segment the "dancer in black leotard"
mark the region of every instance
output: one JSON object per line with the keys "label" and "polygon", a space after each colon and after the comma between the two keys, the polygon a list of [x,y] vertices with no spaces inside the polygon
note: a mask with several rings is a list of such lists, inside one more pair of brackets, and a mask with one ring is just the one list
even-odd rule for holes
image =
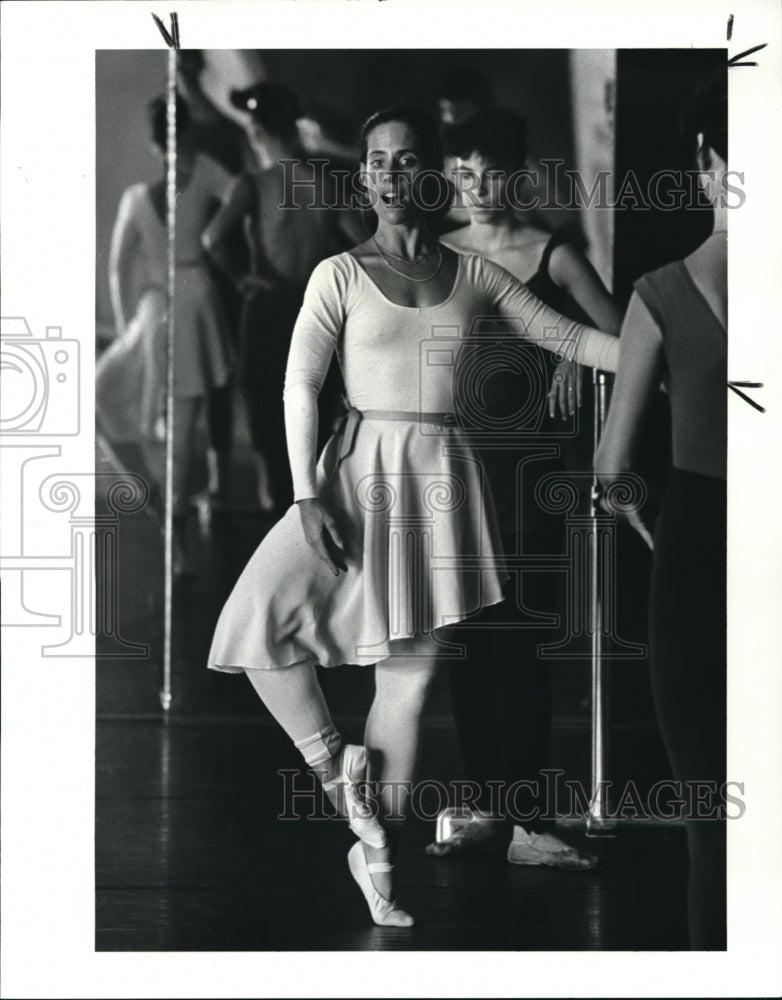
{"label": "dancer in black leotard", "polygon": [[713,819],[704,819],[690,813],[687,828],[690,856],[689,907],[691,948],[700,950],[726,948],[726,866],[723,786],[726,779],[726,687],[727,219],[723,181],[727,167],[727,79],[724,71],[712,79],[697,100],[691,130],[699,168],[701,184],[714,206],[713,234],[685,260],[673,262],[637,280],[622,331],[622,354],[606,429],[594,460],[602,481],[609,486],[614,475],[633,467],[638,438],[662,377],[671,399],[673,466],[656,527],[644,510],[631,514],[631,522],[654,551],[650,608],[650,668],[658,718],[675,777],[682,782],[709,782],[716,790]]}
{"label": "dancer in black leotard", "polygon": [[[554,836],[540,816],[549,813],[541,794],[546,785],[540,772],[549,765],[551,716],[550,665],[538,659],[538,645],[552,639],[551,632],[531,627],[515,596],[510,593],[502,605],[486,609],[479,618],[460,629],[458,638],[466,644],[466,660],[454,663],[451,672],[452,703],[466,779],[481,788],[472,820],[443,842],[429,845],[429,852],[440,857],[493,846],[506,837],[513,814],[539,815],[515,830],[508,856],[511,862],[573,868],[589,868],[593,862]],[[480,253],[520,278],[537,297],[565,315],[617,332],[621,314],[589,263],[564,239],[527,224],[507,201],[507,177],[524,167],[526,152],[526,122],[507,108],[487,108],[477,113],[450,134],[457,182],[467,193],[471,224],[442,238],[445,243],[458,251]],[[546,443],[556,442],[561,458],[540,459],[524,465],[521,496],[516,495],[518,470],[526,451],[518,446],[502,446],[502,430],[481,453],[495,499],[506,552],[549,555],[563,551],[561,521],[541,511],[535,499],[535,485],[542,475],[563,468],[561,451],[575,452],[568,435],[556,436],[561,416],[572,416],[580,404],[581,370],[567,363],[556,366],[545,352],[535,349],[534,365],[522,353],[530,351],[507,337],[498,349],[499,372],[481,384],[484,415],[495,427],[500,418],[511,418],[530,390],[527,373],[536,369],[545,386],[551,385],[547,414],[543,412],[546,396],[540,391],[541,412],[530,414],[529,433],[546,431]],[[521,597],[525,605],[539,612],[553,611],[557,605],[556,573],[525,573]],[[541,793],[507,804],[501,792],[522,780],[537,782]],[[507,361],[515,353],[516,365]]]}

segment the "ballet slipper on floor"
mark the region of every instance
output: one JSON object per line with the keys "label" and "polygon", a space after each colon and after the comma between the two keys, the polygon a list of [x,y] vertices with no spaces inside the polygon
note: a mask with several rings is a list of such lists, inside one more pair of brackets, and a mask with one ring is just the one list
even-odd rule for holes
{"label": "ballet slipper on floor", "polygon": [[547,866],[565,870],[593,870],[598,864],[597,857],[582,852],[549,833],[538,834],[525,831],[522,826],[514,825],[513,838],[508,848],[507,859],[510,863],[525,866]]}
{"label": "ballet slipper on floor", "polygon": [[370,913],[375,924],[382,926],[409,927],[414,924],[414,918],[396,905],[393,900],[389,900],[380,895],[373,884],[371,876],[374,873],[389,873],[393,871],[393,865],[386,862],[367,863],[362,844],[358,841],[348,852],[348,861],[351,874],[361,890],[369,907]]}
{"label": "ballet slipper on floor", "polygon": [[507,826],[497,818],[479,815],[474,815],[444,840],[430,843],[426,848],[427,855],[438,857],[449,857],[491,852],[503,848],[507,839]]}

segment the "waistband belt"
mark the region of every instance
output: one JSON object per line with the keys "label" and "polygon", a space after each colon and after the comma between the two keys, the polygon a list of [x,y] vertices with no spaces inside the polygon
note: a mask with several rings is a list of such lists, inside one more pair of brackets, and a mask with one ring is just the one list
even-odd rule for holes
{"label": "waistband belt", "polygon": [[434,425],[446,428],[452,428],[457,426],[457,419],[455,413],[443,412],[380,410],[369,410],[361,411],[351,406],[347,406],[345,414],[341,417],[334,432],[342,437],[338,459],[339,463],[346,458],[352,451],[355,443],[358,427],[362,419],[375,420],[385,420]]}
{"label": "waistband belt", "polygon": [[449,427],[458,425],[455,413],[441,412],[430,412],[383,410],[366,410],[361,412],[363,419],[403,421],[423,423]]}

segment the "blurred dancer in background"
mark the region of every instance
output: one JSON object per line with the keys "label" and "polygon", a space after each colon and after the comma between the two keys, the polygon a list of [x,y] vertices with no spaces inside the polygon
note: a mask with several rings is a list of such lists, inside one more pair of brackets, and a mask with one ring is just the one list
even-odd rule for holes
{"label": "blurred dancer in background", "polygon": [[468,69],[460,69],[452,72],[443,79],[438,92],[438,104],[439,120],[444,150],[444,175],[454,186],[454,199],[450,210],[440,223],[442,232],[447,232],[470,224],[470,217],[466,203],[459,189],[460,178],[455,174],[456,157],[451,152],[451,138],[456,127],[479,110],[490,107],[494,101],[493,89],[487,79],[480,74]]}
{"label": "blurred dancer in background", "polygon": [[447,128],[460,124],[480,109],[490,107],[494,102],[493,90],[487,79],[480,74],[468,69],[462,69],[451,72],[442,82],[438,96],[439,119],[442,127]]}
{"label": "blurred dancer in background", "polygon": [[[113,231],[109,267],[111,298],[118,338],[98,362],[96,377],[96,406],[99,420],[107,428],[109,438],[135,411],[142,440],[149,444],[164,437],[165,395],[165,322],[167,266],[166,183],[164,175],[158,182],[134,184],[123,193]],[[211,158],[195,152],[189,140],[190,115],[183,101],[177,100],[177,198],[174,372],[174,447],[173,492],[175,539],[175,570],[181,573],[187,568],[185,545],[188,470],[193,452],[197,415],[209,390],[228,384],[234,357],[219,296],[207,272],[201,244],[203,230],[218,207],[231,177]],[[166,103],[159,97],[148,107],[152,143],[162,163],[166,146]],[[136,279],[142,288],[138,303],[131,300]]]}
{"label": "blurred dancer in background", "polygon": [[[545,786],[541,773],[549,765],[551,714],[550,665],[538,660],[537,645],[551,639],[551,631],[529,627],[518,604],[545,613],[557,608],[556,574],[535,572],[523,575],[523,589],[457,631],[467,648],[466,660],[454,663],[450,674],[453,708],[466,778],[481,788],[477,808],[469,822],[443,842],[429,845],[429,853],[440,856],[493,847],[508,837],[509,805],[495,792],[525,779]],[[453,175],[464,190],[471,224],[442,237],[442,242],[460,253],[477,253],[508,270],[541,300],[564,315],[617,334],[622,315],[589,262],[563,239],[527,223],[513,205],[513,174],[525,167],[527,151],[526,121],[509,109],[486,107],[449,132]],[[539,396],[540,408],[528,430],[545,434],[544,443],[563,445],[561,415],[572,427],[580,402],[581,368],[569,361],[554,365],[538,347],[523,343],[500,329],[493,346],[479,345],[481,373],[487,370],[486,350],[496,351],[497,371],[480,383],[486,427],[512,427],[522,399]],[[526,449],[502,443],[504,430],[497,430],[481,453],[495,500],[506,553],[550,555],[564,551],[560,520],[541,511],[535,499],[535,486],[541,476],[565,467],[556,459],[530,460]],[[542,817],[550,813],[539,795],[518,808],[538,818],[514,827],[508,858],[513,863],[587,869],[595,863],[554,836]],[[530,371],[538,372],[540,386],[530,385]],[[523,480],[519,492],[519,471],[523,461]]]}
{"label": "blurred dancer in background", "polygon": [[[177,54],[177,81],[178,91],[187,105],[191,123],[188,133],[188,140],[193,149],[218,162],[233,178],[252,166],[254,159],[245,129],[237,122],[226,116],[204,89],[203,80],[208,68],[204,53],[199,50],[180,50]],[[233,443],[233,408],[234,386],[232,381],[224,385],[211,387],[206,398],[206,409],[210,446],[207,452],[208,484],[205,498],[211,509],[224,508],[231,494],[231,454]],[[210,276],[218,288],[227,318],[227,326],[234,350],[237,346],[243,299],[235,286],[207,255]],[[237,233],[230,252],[240,256],[244,250],[242,233]]]}
{"label": "blurred dancer in background", "polygon": [[[307,163],[297,124],[303,112],[296,96],[286,86],[262,81],[248,89],[232,92],[232,103],[248,115],[248,133],[256,161],[254,170],[243,173],[234,183],[224,205],[204,234],[204,245],[216,263],[229,275],[244,298],[239,351],[239,382],[247,410],[256,459],[258,500],[263,511],[282,511],[292,502],[292,486],[285,439],[282,388],[291,335],[308,279],[316,264],[340,247],[363,235],[358,218],[331,208],[336,202],[336,193],[325,169]],[[334,369],[321,404],[322,426],[328,427],[335,414],[340,384]],[[244,231],[250,248],[249,271],[232,256],[226,240],[238,229]]]}

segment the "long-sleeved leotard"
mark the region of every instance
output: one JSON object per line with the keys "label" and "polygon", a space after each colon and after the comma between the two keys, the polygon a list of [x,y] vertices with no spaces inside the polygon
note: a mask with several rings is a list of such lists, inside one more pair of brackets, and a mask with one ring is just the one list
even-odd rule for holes
{"label": "long-sleeved leotard", "polygon": [[[481,337],[481,317],[508,320],[520,335],[588,365],[614,370],[619,356],[617,339],[572,322],[545,306],[509,273],[477,256],[461,256],[452,292],[440,305],[419,308],[395,305],[384,296],[351,254],[345,253],[321,263],[313,274],[293,336],[285,392],[286,420],[296,498],[319,497],[337,522],[344,543],[347,571],[335,576],[306,543],[295,504],[264,539],[243,573],[221,615],[210,654],[210,666],[217,670],[274,669],[306,661],[328,666],[344,663],[373,663],[409,648],[409,644],[504,598],[501,586],[506,577],[493,501],[479,459],[467,435],[452,421],[420,420],[412,415],[454,414],[454,380],[472,376],[458,367],[462,346]],[[351,406],[363,415],[347,448],[348,434],[333,436],[315,466],[316,398],[334,351],[339,357]]]}
{"label": "long-sleeved leotard", "polygon": [[314,403],[334,352],[338,351],[350,404],[360,411],[371,409],[413,412],[452,412],[454,408],[454,374],[462,346],[480,333],[479,322],[482,318],[504,319],[519,336],[531,340],[546,349],[589,366],[614,371],[618,362],[619,339],[567,319],[544,304],[509,272],[477,255],[461,255],[452,293],[439,305],[419,308],[396,305],[387,299],[349,252],[322,262],[313,273],[293,335],[287,370],[285,393],[289,450],[296,500],[316,496]]}

